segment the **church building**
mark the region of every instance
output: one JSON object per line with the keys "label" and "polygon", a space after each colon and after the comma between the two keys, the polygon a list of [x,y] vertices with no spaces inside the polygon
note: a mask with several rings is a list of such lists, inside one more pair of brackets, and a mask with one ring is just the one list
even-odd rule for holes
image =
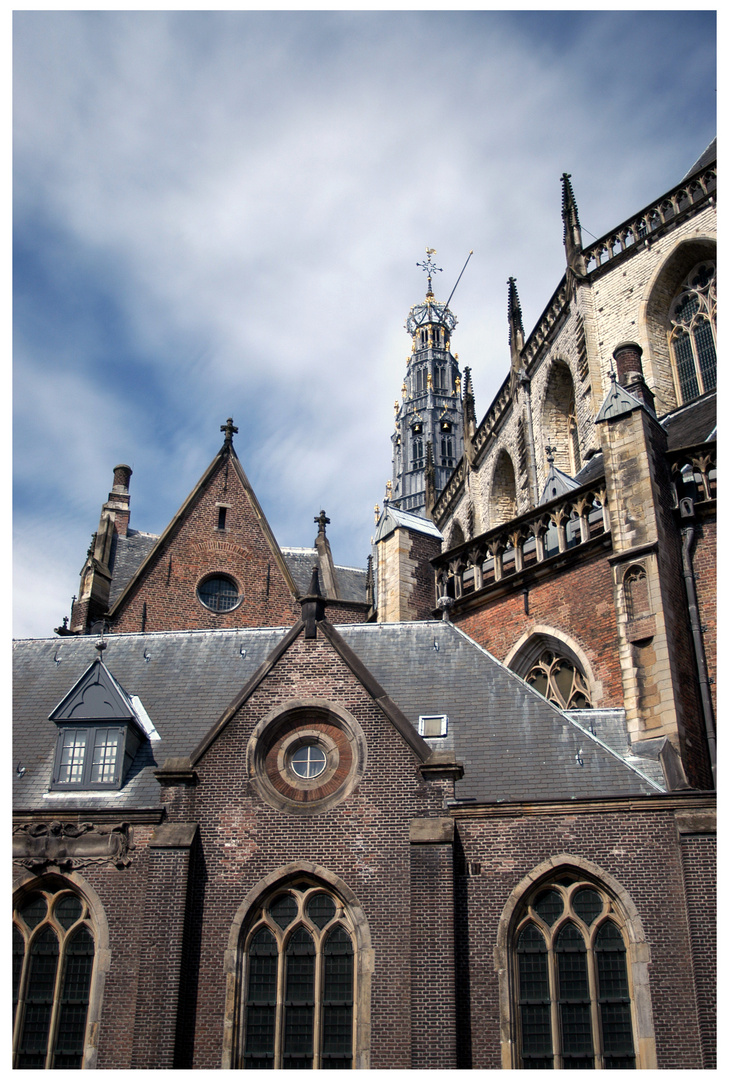
{"label": "church building", "polygon": [[426,251],[427,293],[406,318],[412,346],[395,412],[393,467],[366,566],[345,568],[333,559],[325,512],[312,507],[312,547],[280,547],[236,453],[234,420],[222,424],[220,449],[161,536],[132,528],[130,465],[116,465],[70,615],[50,638],[14,642],[13,911],[13,1066],[19,1068],[698,1069],[716,1067],[716,343],[716,153],[714,144],[678,184],[597,242],[584,247],[571,177],[562,177],[566,271],[535,328],[525,335],[515,278],[507,280],[508,374],[480,422],[470,374],[450,349],[457,318],[434,294],[435,250]]}

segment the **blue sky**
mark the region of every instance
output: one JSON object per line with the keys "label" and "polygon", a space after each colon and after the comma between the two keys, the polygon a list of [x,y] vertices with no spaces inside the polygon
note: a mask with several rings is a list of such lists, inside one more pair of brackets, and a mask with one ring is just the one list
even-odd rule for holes
{"label": "blue sky", "polygon": [[281,545],[311,546],[316,513],[325,508],[335,560],[346,565],[365,565],[377,502],[391,473],[392,406],[401,385],[410,343],[403,326],[409,307],[424,296],[425,279],[416,264],[431,245],[443,270],[435,291],[445,301],[471,248],[475,252],[451,304],[459,320],[452,347],[472,370],[479,419],[508,372],[506,280],[516,276],[527,334],[564,273],[560,175],[570,171],[586,242],[602,234],[678,182],[716,133],[716,19],[712,11],[496,12],[34,12],[14,15],[14,635],[47,637],[69,611],[83,559],[117,462],[132,465],[132,527],[162,531],[221,445],[220,425],[232,414],[239,429],[235,447]]}

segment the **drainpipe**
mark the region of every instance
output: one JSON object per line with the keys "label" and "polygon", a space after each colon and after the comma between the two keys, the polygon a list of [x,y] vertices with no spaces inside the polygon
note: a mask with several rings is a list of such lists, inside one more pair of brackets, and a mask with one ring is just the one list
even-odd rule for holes
{"label": "drainpipe", "polygon": [[[694,570],[691,555],[691,550],[695,536],[694,526],[687,526],[681,529],[683,574],[685,583],[694,651],[698,672],[704,724],[714,784],[716,789],[716,739],[713,704],[710,692],[708,673],[698,607]],[[680,501],[681,517],[688,518],[694,516],[693,499],[685,498]]]}

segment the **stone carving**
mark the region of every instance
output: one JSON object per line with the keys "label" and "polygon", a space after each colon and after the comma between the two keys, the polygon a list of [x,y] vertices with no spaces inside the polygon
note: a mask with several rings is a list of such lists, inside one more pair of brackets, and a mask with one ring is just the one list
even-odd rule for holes
{"label": "stone carving", "polygon": [[120,869],[130,865],[129,852],[134,849],[132,829],[127,822],[114,825],[54,821],[48,822],[36,822],[13,826],[13,858],[27,868],[37,873],[52,865],[68,870],[95,864],[111,863]]}

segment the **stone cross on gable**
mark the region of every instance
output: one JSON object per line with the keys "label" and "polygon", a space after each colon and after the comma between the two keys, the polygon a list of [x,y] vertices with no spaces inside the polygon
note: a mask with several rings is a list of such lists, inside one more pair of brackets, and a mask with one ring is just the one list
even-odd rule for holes
{"label": "stone cross on gable", "polygon": [[323,509],[318,516],[313,520],[319,525],[319,535],[325,535],[326,531],[326,525],[330,523],[330,519],[326,515]]}
{"label": "stone cross on gable", "polygon": [[220,431],[225,433],[225,444],[232,444],[233,435],[238,433],[238,428],[233,425],[232,417],[227,419],[226,425],[221,425]]}

